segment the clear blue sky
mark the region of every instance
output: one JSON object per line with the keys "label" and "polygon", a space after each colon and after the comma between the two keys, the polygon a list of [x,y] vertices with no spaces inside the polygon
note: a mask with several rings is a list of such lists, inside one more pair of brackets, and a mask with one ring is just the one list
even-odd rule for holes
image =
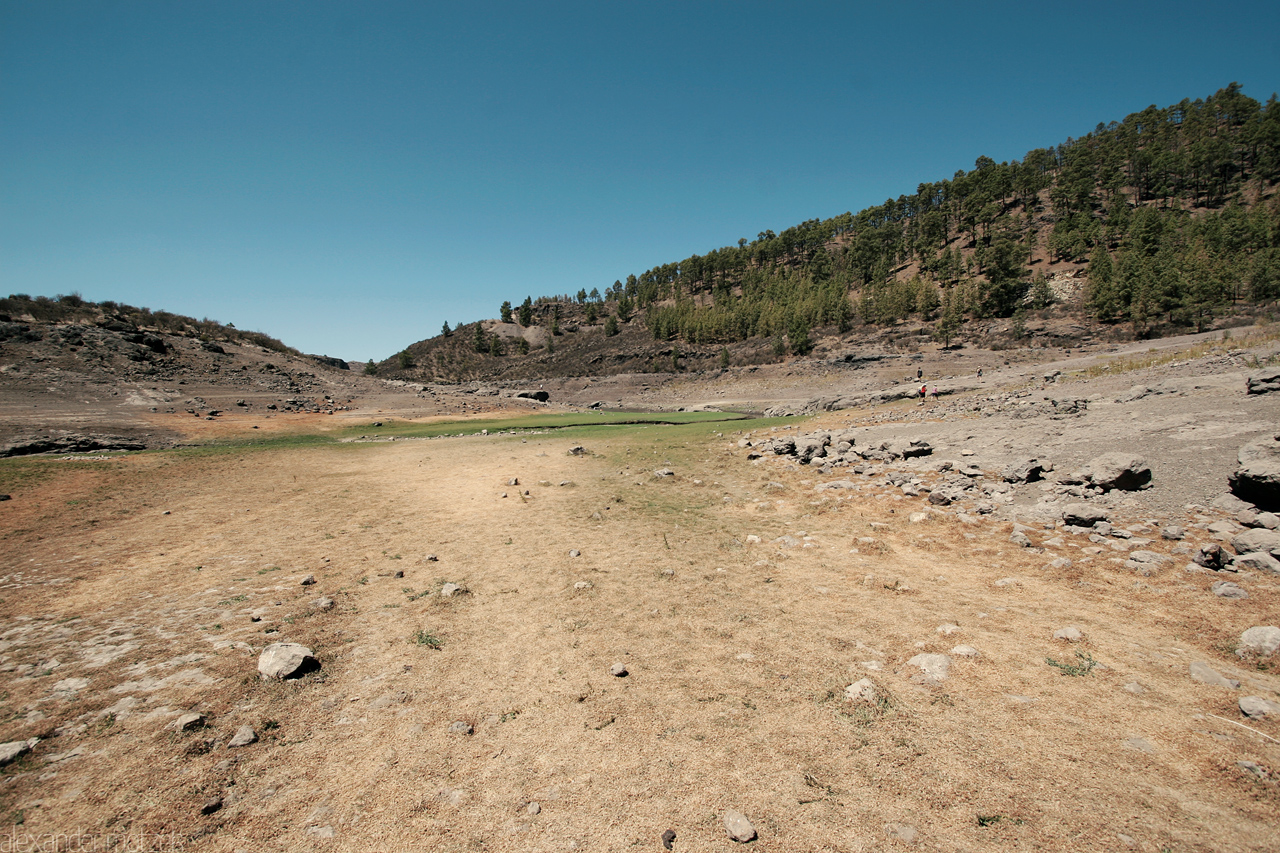
{"label": "clear blue sky", "polygon": [[631,273],[815,218],[858,210],[972,166],[978,155],[1012,160],[1148,106],[1206,96],[1235,80],[1260,102],[1280,88],[1280,2],[1027,3],[675,2],[235,2],[77,2],[0,0],[0,291],[33,295],[69,293],[211,318],[275,335],[299,349],[357,360],[385,357],[456,322],[496,316],[500,301],[607,286]]}

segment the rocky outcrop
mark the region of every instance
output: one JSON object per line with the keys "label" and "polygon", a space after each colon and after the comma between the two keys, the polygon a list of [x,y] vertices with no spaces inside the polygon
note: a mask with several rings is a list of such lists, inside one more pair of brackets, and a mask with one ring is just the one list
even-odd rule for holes
{"label": "rocky outcrop", "polygon": [[1280,366],[1273,366],[1249,376],[1246,380],[1246,394],[1260,394],[1276,392],[1280,392]]}
{"label": "rocky outcrop", "polygon": [[0,446],[0,458],[51,452],[134,451],[146,449],[147,445],[141,441],[120,436],[93,434],[85,435],[72,433],[55,436],[49,435],[23,438]]}
{"label": "rocky outcrop", "polygon": [[1229,478],[1230,490],[1239,498],[1269,510],[1280,509],[1280,432],[1245,445],[1239,449],[1237,457],[1239,467]]}

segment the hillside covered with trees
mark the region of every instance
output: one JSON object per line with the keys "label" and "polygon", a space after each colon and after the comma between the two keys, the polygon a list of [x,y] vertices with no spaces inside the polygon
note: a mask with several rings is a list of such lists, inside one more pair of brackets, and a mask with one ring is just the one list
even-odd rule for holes
{"label": "hillside covered with trees", "polygon": [[[979,156],[974,168],[860,211],[806,222],[628,275],[599,291],[547,296],[501,307],[503,324],[543,325],[553,346],[566,327],[592,329],[609,338],[640,324],[653,341],[702,346],[766,340],[775,354],[804,354],[817,336],[907,321],[922,323],[947,344],[976,320],[1022,317],[1058,303],[1122,334],[1139,337],[1208,327],[1214,317],[1247,305],[1264,309],[1280,298],[1280,106],[1274,94],[1262,105],[1234,83],[1210,96],[1161,108],[1153,106],[1049,148],[1039,148],[1010,163]],[[530,354],[529,341],[507,349],[476,324],[472,352],[494,358]],[[416,363],[408,351],[385,365],[406,368]]]}

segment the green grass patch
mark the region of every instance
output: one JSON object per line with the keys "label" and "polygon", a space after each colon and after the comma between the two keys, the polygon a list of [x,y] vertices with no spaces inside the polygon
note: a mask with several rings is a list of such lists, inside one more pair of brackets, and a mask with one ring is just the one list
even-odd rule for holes
{"label": "green grass patch", "polygon": [[1063,675],[1072,676],[1081,676],[1088,675],[1097,664],[1089,653],[1077,650],[1076,653],[1077,663],[1061,662],[1051,658],[1046,658],[1047,664],[1060,670]]}

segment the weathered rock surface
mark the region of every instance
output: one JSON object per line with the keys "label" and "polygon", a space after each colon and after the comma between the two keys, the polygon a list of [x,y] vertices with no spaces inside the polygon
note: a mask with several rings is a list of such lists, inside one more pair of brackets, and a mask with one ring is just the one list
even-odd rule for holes
{"label": "weathered rock surface", "polygon": [[1242,632],[1238,653],[1242,655],[1249,654],[1255,654],[1265,657],[1275,653],[1280,647],[1280,627],[1272,626],[1254,626]]}
{"label": "weathered rock surface", "polygon": [[1232,679],[1227,678],[1214,669],[1207,662],[1197,661],[1190,664],[1189,671],[1190,675],[1193,679],[1202,683],[1234,690],[1240,688],[1240,682]]}
{"label": "weathered rock surface", "polygon": [[1268,530],[1264,528],[1252,528],[1244,531],[1234,536],[1231,541],[1232,548],[1239,554],[1262,552],[1269,553],[1273,556],[1280,557],[1280,531]]}
{"label": "weathered rock surface", "polygon": [[917,667],[920,671],[919,678],[928,684],[939,684],[948,678],[951,660],[947,655],[939,654],[922,653],[914,656],[907,662],[909,666]]}
{"label": "weathered rock surface", "polygon": [[1152,479],[1152,473],[1144,458],[1137,455],[1121,452],[1114,452],[1101,455],[1092,460],[1082,469],[1081,474],[1085,481],[1106,491],[1115,489],[1127,491],[1137,490],[1149,484]]}
{"label": "weathered rock surface", "polygon": [[864,678],[847,686],[844,692],[846,699],[852,701],[873,703],[877,701],[878,695],[874,682],[867,678]]}
{"label": "weathered rock surface", "polygon": [[1243,715],[1250,718],[1259,719],[1259,718],[1280,716],[1280,704],[1261,697],[1251,696],[1241,698],[1238,703],[1238,707]]}
{"label": "weathered rock surface", "polygon": [[1249,596],[1247,591],[1233,582],[1225,581],[1219,581],[1212,584],[1210,588],[1212,593],[1218,597],[1232,599],[1247,599]]}
{"label": "weathered rock surface", "polygon": [[1092,527],[1097,523],[1106,521],[1108,517],[1107,511],[1099,507],[1083,503],[1072,503],[1065,506],[1062,513],[1063,520],[1066,524],[1081,527]]}
{"label": "weathered rock surface", "polygon": [[1236,571],[1260,571],[1272,574],[1280,574],[1280,560],[1265,552],[1252,552],[1239,555],[1232,560],[1231,568]]}
{"label": "weathered rock surface", "polygon": [[1237,455],[1238,469],[1228,477],[1232,493],[1239,498],[1266,510],[1274,511],[1280,508],[1280,432],[1245,445],[1240,448]]}
{"label": "weathered rock surface", "polygon": [[272,643],[264,649],[258,660],[258,669],[263,679],[273,679],[282,680],[298,676],[319,667],[310,649],[299,643]]}
{"label": "weathered rock surface", "polygon": [[240,726],[227,744],[228,748],[241,748],[255,743],[258,739],[257,735],[252,726],[246,724]]}
{"label": "weathered rock surface", "polygon": [[743,843],[753,841],[757,836],[757,832],[748,818],[741,813],[734,810],[726,810],[724,817],[724,825],[729,838],[736,842]]}
{"label": "weathered rock surface", "polygon": [[1272,366],[1248,376],[1246,380],[1246,394],[1260,394],[1276,392],[1280,392],[1280,367]]}
{"label": "weathered rock surface", "polygon": [[13,741],[0,744],[0,766],[4,766],[16,760],[29,752],[35,745],[39,743],[39,738],[32,738],[27,740]]}

